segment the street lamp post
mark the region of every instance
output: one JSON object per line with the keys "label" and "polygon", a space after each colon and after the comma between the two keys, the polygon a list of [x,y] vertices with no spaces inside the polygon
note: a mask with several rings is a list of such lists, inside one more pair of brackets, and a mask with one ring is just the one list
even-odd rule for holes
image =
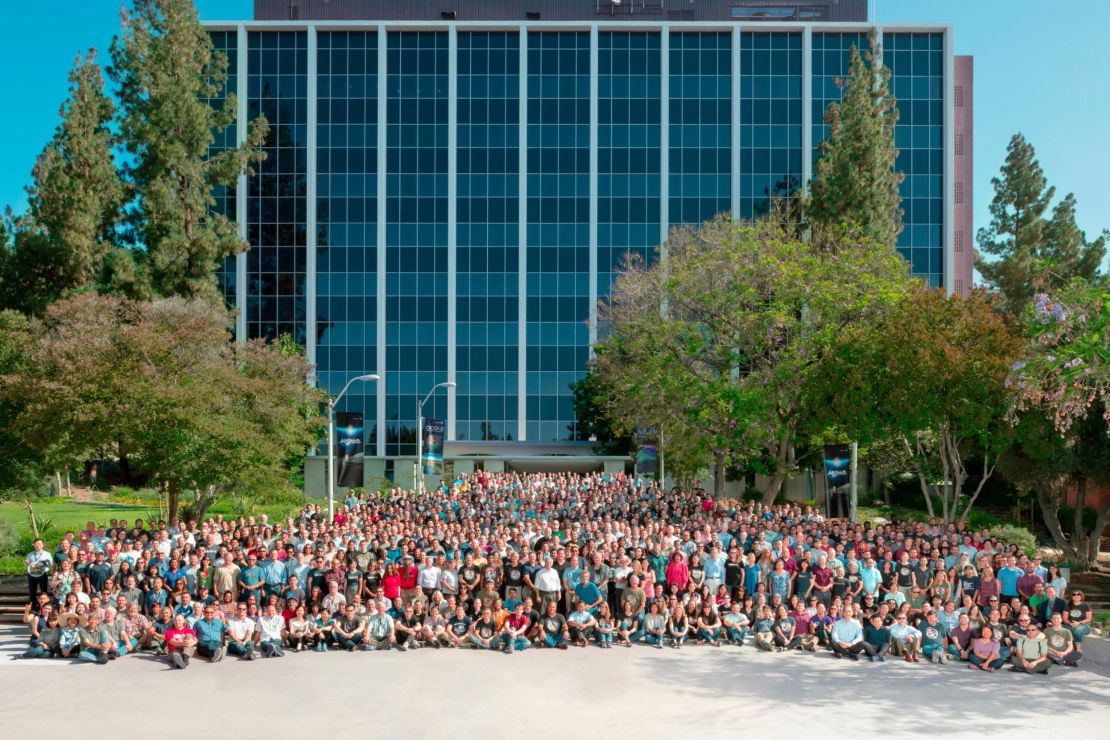
{"label": "street lamp post", "polygon": [[422,428],[423,420],[422,409],[433,393],[440,387],[451,388],[457,387],[457,383],[450,381],[444,381],[432,387],[422,400],[418,402],[417,424],[416,429],[417,444],[416,477],[415,486],[418,493],[423,492],[423,466],[422,462],[423,442],[423,435]]}
{"label": "street lamp post", "polygon": [[353,383],[357,381],[376,382],[380,380],[380,376],[376,374],[367,374],[352,378],[348,381],[339,394],[333,398],[329,398],[328,403],[328,463],[327,467],[328,479],[327,485],[328,497],[328,521],[331,522],[334,518],[334,499],[336,482],[335,443],[335,409],[341,399]]}

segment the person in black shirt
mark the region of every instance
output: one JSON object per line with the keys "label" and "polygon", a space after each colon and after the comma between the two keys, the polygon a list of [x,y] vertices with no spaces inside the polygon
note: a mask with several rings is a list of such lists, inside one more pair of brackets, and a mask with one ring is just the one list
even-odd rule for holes
{"label": "person in black shirt", "polygon": [[464,607],[460,604],[455,607],[455,614],[448,621],[448,625],[446,635],[446,642],[449,647],[456,648],[466,644],[469,636],[472,622],[470,618],[466,615]]}
{"label": "person in black shirt", "polygon": [[558,608],[556,602],[548,602],[546,613],[538,622],[539,632],[537,636],[539,641],[538,647],[558,648],[564,650],[568,649],[569,632],[565,617],[558,613]]}
{"label": "person in black shirt", "polygon": [[484,607],[480,619],[472,623],[470,631],[470,639],[472,644],[479,649],[495,649],[499,636],[496,622],[493,618],[491,608]]}

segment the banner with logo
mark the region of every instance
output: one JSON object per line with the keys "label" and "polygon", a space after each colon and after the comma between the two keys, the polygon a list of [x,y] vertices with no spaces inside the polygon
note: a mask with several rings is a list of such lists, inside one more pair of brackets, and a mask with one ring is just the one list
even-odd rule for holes
{"label": "banner with logo", "polygon": [[336,485],[340,487],[361,487],[364,483],[364,418],[362,412],[341,412],[336,415],[336,444],[335,457],[337,464],[337,472]]}
{"label": "banner with logo", "polygon": [[658,471],[658,446],[655,440],[649,440],[641,443],[637,451],[635,459],[635,470],[636,474],[656,474]]}
{"label": "banner with logo", "polygon": [[442,475],[444,471],[443,450],[444,441],[445,421],[440,419],[433,419],[425,418],[422,432],[423,438],[423,451],[422,455],[423,473],[427,475]]}
{"label": "banner with logo", "polygon": [[845,444],[824,445],[824,461],[828,491],[830,492],[847,486],[850,481],[850,472],[851,454],[849,445]]}

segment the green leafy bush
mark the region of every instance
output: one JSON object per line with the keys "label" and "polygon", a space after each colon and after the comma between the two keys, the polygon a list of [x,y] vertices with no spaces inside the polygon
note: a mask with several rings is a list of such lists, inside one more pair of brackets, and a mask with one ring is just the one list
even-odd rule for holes
{"label": "green leafy bush", "polygon": [[17,529],[11,522],[4,520],[0,520],[0,556],[10,556],[19,554],[20,538]]}
{"label": "green leafy bush", "polygon": [[1003,525],[990,528],[990,533],[1004,543],[1015,544],[1027,555],[1033,555],[1036,551],[1036,540],[1034,534],[1026,528],[1012,525]]}

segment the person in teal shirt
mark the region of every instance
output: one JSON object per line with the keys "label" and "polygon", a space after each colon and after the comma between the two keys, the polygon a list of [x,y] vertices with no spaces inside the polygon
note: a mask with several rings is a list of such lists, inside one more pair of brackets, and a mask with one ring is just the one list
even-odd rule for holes
{"label": "person in teal shirt", "polygon": [[205,606],[203,614],[203,618],[196,621],[193,625],[193,629],[197,636],[197,653],[209,659],[212,663],[218,662],[227,654],[224,646],[226,626],[223,620],[216,618],[216,610],[214,606]]}
{"label": "person in teal shirt", "polygon": [[930,611],[925,620],[919,628],[922,635],[921,642],[921,652],[927,656],[933,663],[948,663],[947,647],[948,643],[948,630],[939,622],[935,611]]}
{"label": "person in teal shirt", "polygon": [[864,562],[864,566],[859,573],[863,586],[863,594],[871,594],[877,598],[879,597],[878,589],[881,582],[881,571],[875,565],[874,559],[869,557]]}
{"label": "person in teal shirt", "polygon": [[239,595],[240,601],[246,601],[249,596],[254,594],[258,600],[260,604],[265,603],[261,591],[264,584],[264,575],[262,570],[257,564],[257,557],[252,554],[249,558],[247,567],[241,570],[238,578],[240,591]]}
{"label": "person in teal shirt", "polygon": [[580,582],[574,587],[574,593],[578,600],[584,604],[586,609],[592,615],[596,617],[598,609],[603,602],[603,598],[600,590],[597,585],[590,580],[590,575],[589,571],[584,569],[580,572],[579,576]]}

